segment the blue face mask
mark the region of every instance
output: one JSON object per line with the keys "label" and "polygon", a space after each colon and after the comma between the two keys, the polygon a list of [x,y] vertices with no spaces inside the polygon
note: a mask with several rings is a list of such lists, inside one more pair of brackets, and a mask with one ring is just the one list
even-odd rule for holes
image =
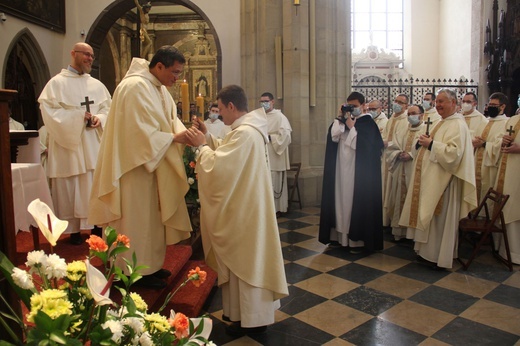
{"label": "blue face mask", "polygon": [[375,119],[380,115],[376,113],[378,112],[376,111],[369,111],[370,114],[373,119]]}
{"label": "blue face mask", "polygon": [[352,116],[356,117],[360,115],[361,115],[361,107],[356,107],[356,109],[355,107],[351,113]]}
{"label": "blue face mask", "polygon": [[520,109],[520,96],[517,101],[517,104]]}
{"label": "blue face mask", "polygon": [[268,102],[261,102],[261,106],[263,107],[266,112],[268,112],[268,111],[270,108],[270,102],[266,101]]}
{"label": "blue face mask", "polygon": [[430,110],[428,109],[432,108],[431,103],[430,101],[423,100],[423,104],[422,104],[424,109],[426,110]]}
{"label": "blue face mask", "polygon": [[396,103],[393,103],[392,108],[394,113],[401,113],[402,111],[402,106]]}

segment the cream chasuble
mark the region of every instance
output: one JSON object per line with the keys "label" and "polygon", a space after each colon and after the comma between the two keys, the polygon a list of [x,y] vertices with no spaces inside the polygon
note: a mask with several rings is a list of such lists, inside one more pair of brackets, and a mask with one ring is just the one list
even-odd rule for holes
{"label": "cream chasuble", "polygon": [[455,113],[437,124],[431,133],[433,140],[431,151],[421,146],[415,156],[414,168],[399,224],[410,229],[406,237],[414,239],[416,252],[423,258],[436,263],[440,267],[451,268],[453,259],[457,255],[456,250],[458,231],[458,221],[466,216],[473,209],[477,206],[475,182],[474,157],[472,149],[471,136],[461,114]]}
{"label": "cream chasuble", "polygon": [[149,71],[147,60],[134,58],[127,74],[115,91],[109,118],[102,140],[100,154],[95,173],[88,220],[96,224],[113,226],[120,233],[127,235],[131,242],[131,250],[123,254],[129,258],[135,250],[139,264],[148,265],[149,269],[142,271],[144,275],[150,274],[162,268],[167,243],[173,244],[190,237],[191,225],[184,198],[189,187],[182,159],[184,145],[172,142],[174,134],[184,131],[185,127],[177,117],[176,106],[168,91]]}
{"label": "cream chasuble", "polygon": [[201,234],[207,263],[218,271],[219,285],[227,283],[230,277],[230,272],[249,285],[271,291],[275,300],[285,297],[288,293],[275,210],[266,146],[268,140],[265,112],[261,108],[240,117],[231,125],[232,131],[222,140],[215,140],[212,136],[208,146],[202,147],[197,158],[196,170],[198,174],[201,209]]}
{"label": "cream chasuble", "polygon": [[465,121],[467,125],[470,130],[472,140],[476,135],[476,130],[480,127],[482,123],[487,123],[488,119],[481,113],[478,110],[474,109],[473,112],[467,115],[463,115]]}
{"label": "cream chasuble", "polygon": [[[507,231],[512,261],[516,264],[520,264],[520,181],[518,173],[520,172],[520,153],[503,153],[500,162],[499,168],[495,185],[495,189],[502,193],[511,195],[510,196],[503,210]],[[516,131],[510,135],[514,137],[514,143],[520,146],[520,115],[516,115],[508,119],[503,134],[509,134],[506,130],[511,130]],[[503,244],[498,237],[494,235],[495,243],[498,245],[500,253],[505,258],[505,253]],[[502,140],[501,136],[494,143],[501,147]]]}
{"label": "cream chasuble", "polygon": [[490,118],[488,123],[482,122],[476,131],[475,135],[480,137],[485,141],[486,145],[485,147],[480,147],[475,149],[475,160],[476,178],[477,196],[479,203],[485,195],[489,188],[493,186],[496,180],[501,153],[500,148],[501,140],[498,141],[498,145],[493,145],[506,131],[506,123],[509,118],[504,115],[500,115],[494,118]]}
{"label": "cream chasuble", "polygon": [[404,152],[409,154],[413,158],[412,153],[412,148],[416,143],[418,137],[425,131],[426,127],[424,123],[416,127],[409,126],[407,131],[399,138],[395,138],[392,144],[387,149],[385,153],[385,157],[391,179],[391,183],[387,197],[384,202],[384,207],[391,220],[392,233],[397,240],[406,236],[406,228],[399,227],[399,220],[404,204],[414,163],[413,159],[409,161],[403,161],[399,160],[399,155]]}
{"label": "cream chasuble", "polygon": [[376,123],[382,135],[383,135],[384,129],[385,129],[388,122],[388,119],[385,113],[383,112],[381,112],[378,117],[377,116],[374,120]]}
{"label": "cream chasuble", "polygon": [[[407,111],[404,111],[403,113],[397,116],[394,113],[388,121],[382,135],[384,141],[387,141],[388,144],[383,153],[382,166],[382,191],[383,195],[382,198],[383,202],[389,198],[388,194],[390,193],[389,189],[390,189],[392,182],[392,178],[389,172],[387,164],[384,158],[388,147],[392,145],[394,138],[403,136],[406,132],[408,128]],[[384,207],[383,209],[383,226],[390,226],[391,222],[391,216]]]}

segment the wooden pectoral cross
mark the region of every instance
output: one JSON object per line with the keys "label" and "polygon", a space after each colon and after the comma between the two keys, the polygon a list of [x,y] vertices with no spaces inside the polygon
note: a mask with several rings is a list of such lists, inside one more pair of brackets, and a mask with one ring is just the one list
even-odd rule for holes
{"label": "wooden pectoral cross", "polygon": [[428,117],[426,122],[425,123],[427,127],[426,128],[426,133],[425,133],[428,137],[429,135],[430,125],[434,123],[430,120],[430,117]]}
{"label": "wooden pectoral cross", "polygon": [[[85,97],[85,102],[82,102],[81,101],[80,106],[84,106],[86,107],[86,111],[90,113],[90,105],[95,103],[93,102],[95,101],[90,101],[88,96]],[[90,119],[88,120],[86,125],[87,127],[91,127],[92,124]]]}
{"label": "wooden pectoral cross", "polygon": [[[513,126],[512,125],[505,131],[510,135],[508,136],[512,136],[515,132],[515,130],[513,130]],[[511,143],[510,142],[508,146],[511,146],[512,142]]]}

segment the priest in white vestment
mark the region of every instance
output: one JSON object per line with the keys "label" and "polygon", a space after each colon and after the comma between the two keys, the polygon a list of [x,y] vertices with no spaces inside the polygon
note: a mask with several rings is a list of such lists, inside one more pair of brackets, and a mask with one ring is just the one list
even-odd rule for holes
{"label": "priest in white vestment", "polygon": [[[520,115],[515,115],[508,120],[505,127],[506,129],[502,137],[496,140],[501,148],[502,155],[495,185],[495,189],[500,192],[510,196],[503,210],[506,226],[512,262],[520,265],[520,181],[518,173],[520,170],[520,136],[518,135],[520,131]],[[495,242],[498,246],[499,252],[502,257],[506,258],[505,248],[500,236],[494,235]]]}
{"label": "priest in white vestment", "polygon": [[202,121],[195,125],[202,131],[197,130],[193,127],[188,130],[190,140],[198,147],[196,170],[198,174],[201,209],[201,232],[206,262],[218,272],[218,283],[222,288],[223,311],[224,319],[237,322],[226,328],[227,332],[234,335],[252,334],[265,331],[265,326],[274,323],[274,312],[280,305],[278,300],[288,295],[288,291],[276,217],[267,152],[268,135],[267,131],[268,125],[264,110],[260,108],[248,113],[247,108],[247,98],[243,89],[235,85],[224,87],[217,95],[218,105],[225,124],[229,124],[232,130],[222,141],[207,133]]}
{"label": "priest in white vestment", "polygon": [[426,127],[423,120],[424,114],[424,108],[420,105],[413,105],[408,108],[408,118],[409,126],[407,131],[400,137],[395,137],[391,145],[386,148],[385,155],[389,172],[392,176],[391,185],[388,193],[384,202],[384,206],[391,219],[392,234],[397,241],[406,237],[406,228],[399,226],[399,220],[404,204],[414,164],[412,149],[420,135],[424,133]]}
{"label": "priest in white vestment", "polygon": [[415,241],[415,250],[419,256],[441,268],[452,268],[453,259],[457,257],[458,221],[467,216],[469,212],[477,206],[473,149],[469,130],[461,114],[456,113],[457,99],[455,92],[448,89],[442,89],[437,96],[436,107],[443,120],[438,123],[428,137],[425,133],[419,137],[416,147],[418,151],[414,156],[414,169],[399,224],[409,228],[407,237]]}
{"label": "priest in white vestment", "polygon": [[[405,94],[399,94],[395,99],[392,105],[393,113],[391,117],[390,117],[382,135],[385,149],[392,144],[392,142],[396,133],[402,134],[406,132],[408,127],[407,114],[407,110],[409,103],[409,97]],[[383,158],[382,163],[382,202],[387,198],[386,194],[389,193],[392,178],[389,173],[386,161]],[[383,208],[383,226],[388,227],[391,223],[390,216],[387,209]],[[383,157],[385,157],[385,152],[383,152]]]}
{"label": "priest in white vestment", "polygon": [[373,100],[368,103],[368,112],[372,117],[379,129],[381,134],[383,134],[383,132],[388,122],[388,118],[384,112],[382,112],[382,105],[380,101],[378,100]]}
{"label": "priest in white vestment", "polygon": [[[475,161],[477,196],[479,202],[483,199],[489,188],[494,186],[496,179],[501,156],[501,142],[500,138],[506,133],[506,125],[508,118],[504,113],[506,106],[508,103],[507,96],[502,93],[498,92],[492,94],[489,99],[488,104],[489,122],[482,122],[476,131],[475,136],[472,140],[475,151]],[[492,144],[498,142],[498,146]]]}
{"label": "priest in white vestment", "polygon": [[57,217],[69,222],[66,232],[71,234],[70,242],[74,244],[83,244],[79,230],[93,229],[93,225],[87,222],[89,197],[92,187],[92,180],[100,146],[101,135],[106,123],[108,114],[111,104],[111,97],[106,87],[98,80],[90,76],[94,55],[92,47],[85,43],[76,43],[70,53],[72,63],[49,81],[43,90],[38,100],[48,136],[47,176],[50,180],[53,203]]}
{"label": "priest in white vestment", "polygon": [[424,109],[425,113],[423,119],[425,123],[425,131],[429,133],[442,119],[442,118],[438,113],[435,107],[435,103],[436,97],[434,93],[427,92],[424,96],[422,105]]}
{"label": "priest in white vestment", "polygon": [[288,197],[287,176],[286,171],[290,169],[289,150],[289,145],[291,142],[291,135],[292,129],[286,116],[278,109],[274,109],[274,96],[268,92],[264,92],[260,98],[260,102],[266,113],[268,124],[268,136],[269,140],[268,147],[268,151],[272,180],[274,197],[276,212],[286,213],[288,209]]}
{"label": "priest in white vestment", "polygon": [[208,116],[208,119],[204,122],[208,132],[217,138],[221,139],[225,137],[231,130],[230,126],[225,125],[223,121],[219,119],[219,111],[217,103],[213,103],[210,108]]}
{"label": "priest in white vestment", "polygon": [[464,96],[462,100],[461,110],[465,121],[470,131],[472,138],[475,136],[477,128],[479,128],[482,123],[487,123],[488,119],[481,113],[476,109],[478,100],[476,94],[472,92],[467,92]]}
{"label": "priest in white vestment", "polygon": [[[185,58],[174,46],[163,46],[155,54],[150,63],[144,59],[134,58],[128,72],[115,91],[109,118],[102,140],[100,153],[94,177],[94,186],[90,200],[89,220],[95,224],[112,226],[120,233],[130,237],[130,250],[121,255],[131,262],[132,252],[136,253],[138,265],[147,265],[141,272],[144,276],[137,284],[159,290],[167,285],[162,280],[171,274],[162,268],[167,246],[190,237],[191,225],[184,197],[189,187],[183,162],[183,153],[186,140],[186,129],[177,116],[175,104],[167,88],[173,85],[183,70]],[[125,269],[122,259],[118,264]]]}

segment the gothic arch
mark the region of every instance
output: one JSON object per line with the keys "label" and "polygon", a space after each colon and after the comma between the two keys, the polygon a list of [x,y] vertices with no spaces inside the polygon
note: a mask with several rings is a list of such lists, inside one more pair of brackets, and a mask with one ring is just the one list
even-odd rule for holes
{"label": "gothic arch", "polygon": [[[125,15],[129,11],[136,7],[134,1],[122,0],[115,0],[102,11],[94,21],[87,34],[85,42],[89,43],[93,48],[95,55],[99,56],[102,44],[110,29],[118,19]],[[218,86],[220,87],[222,83],[222,71],[221,67],[222,51],[218,35],[213,24],[212,23],[209,18],[199,7],[188,0],[165,0],[160,2],[163,4],[168,3],[174,5],[181,5],[188,8],[201,16],[208,25],[210,33],[213,35],[217,49],[217,72],[218,70],[217,78]],[[99,62],[95,61],[91,74],[99,79],[99,66],[95,65]]]}
{"label": "gothic arch", "polygon": [[38,129],[42,122],[39,115],[39,108],[37,103],[37,99],[50,77],[49,68],[44,55],[39,44],[34,36],[28,28],[24,28],[18,32],[10,43],[7,52],[7,57],[4,61],[3,71],[4,80],[1,82],[4,87],[18,90],[18,97],[13,104],[13,116],[27,123],[27,129]]}

